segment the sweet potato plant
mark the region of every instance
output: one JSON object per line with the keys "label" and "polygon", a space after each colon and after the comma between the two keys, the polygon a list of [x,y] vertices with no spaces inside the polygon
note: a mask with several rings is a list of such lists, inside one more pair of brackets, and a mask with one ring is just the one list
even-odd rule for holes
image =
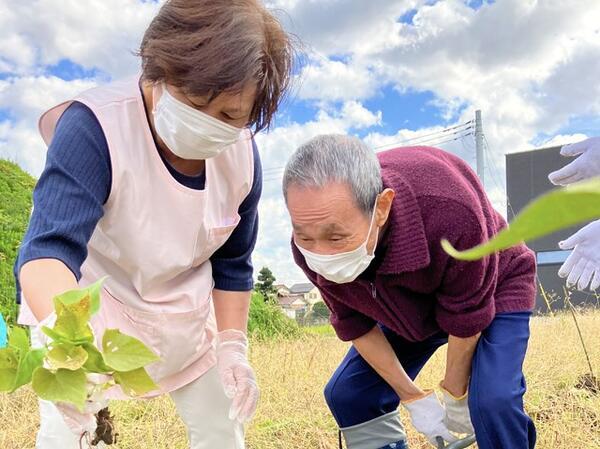
{"label": "sweet potato plant", "polygon": [[[107,329],[102,336],[100,348],[95,343],[95,338],[89,322],[91,317],[100,310],[101,280],[85,289],[69,291],[53,299],[56,316],[54,327],[43,327],[42,332],[50,338],[44,348],[32,348],[26,329],[16,326],[10,327],[7,346],[0,349],[0,392],[12,393],[23,386],[30,385],[37,396],[45,400],[72,404],[82,411],[88,397],[87,378],[88,374],[103,374],[108,380],[102,388],[109,388],[117,383],[126,394],[133,397],[143,395],[158,388],[145,369],[147,365],[158,360],[157,356],[139,340],[124,334],[117,329]],[[92,441],[94,445],[101,441],[111,445],[114,441],[110,413],[105,409],[96,415],[98,427]]]}

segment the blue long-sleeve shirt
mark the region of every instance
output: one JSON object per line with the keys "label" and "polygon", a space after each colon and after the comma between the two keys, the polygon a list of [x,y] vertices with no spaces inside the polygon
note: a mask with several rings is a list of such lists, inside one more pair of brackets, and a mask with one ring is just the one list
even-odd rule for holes
{"label": "blue long-sleeve shirt", "polygon": [[[83,104],[75,102],[63,114],[57,124],[54,136],[48,149],[46,164],[34,191],[34,209],[15,264],[15,276],[17,280],[17,302],[21,296],[17,275],[24,264],[35,259],[52,258],[60,260],[80,279],[81,273],[80,269],[87,256],[87,245],[96,226],[104,212],[103,207],[109,196],[112,176],[109,150],[101,125],[91,110]],[[262,171],[257,146],[253,140],[254,166],[254,181],[250,192],[239,207],[240,222],[226,243],[211,256],[215,288],[230,291],[247,291],[253,288],[253,268],[251,258],[258,234],[258,204],[262,190]],[[205,175],[187,176],[178,172],[163,158],[164,163],[173,177],[180,183],[192,189],[203,190],[205,183]]]}

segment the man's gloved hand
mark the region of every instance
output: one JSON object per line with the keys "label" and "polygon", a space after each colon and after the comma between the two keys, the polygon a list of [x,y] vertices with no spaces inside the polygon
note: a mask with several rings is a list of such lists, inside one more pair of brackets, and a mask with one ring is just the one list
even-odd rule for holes
{"label": "man's gloved hand", "polygon": [[444,423],[445,411],[433,390],[429,390],[426,395],[421,398],[409,401],[401,402],[405,409],[409,412],[412,423],[416,430],[424,435],[432,445],[437,446],[436,437],[441,437],[448,443],[456,442],[458,438],[451,434],[449,430]]}
{"label": "man's gloved hand", "polygon": [[567,277],[567,284],[573,286],[577,285],[578,290],[583,290],[590,286],[590,290],[597,290],[600,286],[600,219],[587,225],[566,240],[559,243],[560,248],[564,250],[575,248],[560,269],[558,273],[560,277]]}
{"label": "man's gloved hand", "polygon": [[443,400],[445,408],[445,412],[444,423],[449,430],[461,434],[474,434],[475,432],[471,421],[468,403],[468,393],[466,393],[460,397],[455,397],[440,384],[443,395]]}
{"label": "man's gloved hand", "polygon": [[578,156],[576,159],[561,169],[554,172],[549,175],[549,179],[553,184],[563,186],[600,175],[600,137],[593,137],[580,142],[568,145],[562,147],[561,152],[562,156]]}
{"label": "man's gloved hand", "polygon": [[218,332],[216,342],[217,368],[227,397],[233,400],[229,415],[230,419],[243,423],[251,419],[255,412],[259,397],[259,391],[253,370],[248,361],[248,340],[245,334],[241,331],[233,329]]}

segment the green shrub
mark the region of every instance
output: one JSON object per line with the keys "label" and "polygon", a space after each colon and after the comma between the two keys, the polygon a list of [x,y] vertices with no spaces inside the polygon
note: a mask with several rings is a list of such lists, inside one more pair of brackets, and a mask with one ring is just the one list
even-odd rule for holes
{"label": "green shrub", "polygon": [[261,294],[254,291],[252,294],[248,327],[248,332],[251,337],[256,339],[263,340],[275,338],[295,338],[300,336],[301,332],[297,323],[288,317],[275,305],[270,302],[265,302]]}
{"label": "green shrub", "polygon": [[0,311],[5,317],[7,321],[13,323],[16,317],[17,309],[15,301],[16,291],[13,273],[13,267],[15,259],[29,220],[32,201],[32,192],[36,180],[23,171],[16,164],[0,159],[0,300]]}

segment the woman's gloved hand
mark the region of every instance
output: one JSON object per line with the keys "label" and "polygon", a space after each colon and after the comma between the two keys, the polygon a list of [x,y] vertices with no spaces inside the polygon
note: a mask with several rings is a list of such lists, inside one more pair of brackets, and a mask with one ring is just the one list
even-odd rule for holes
{"label": "woman's gloved hand", "polygon": [[110,377],[105,375],[95,374],[87,374],[87,382],[88,396],[83,411],[79,411],[74,405],[60,402],[55,404],[68,427],[75,435],[80,436],[86,433],[93,436],[97,426],[95,415],[101,410],[108,406],[108,401],[103,394],[105,384],[110,381]]}
{"label": "woman's gloved hand", "polygon": [[553,184],[564,186],[600,175],[600,137],[593,137],[580,142],[568,145],[562,147],[561,152],[562,156],[578,156],[576,159],[561,169],[554,172],[549,175],[549,179]]}
{"label": "woman's gloved hand", "polygon": [[420,398],[401,402],[405,409],[409,412],[412,423],[416,430],[424,435],[432,445],[437,446],[436,437],[441,437],[448,443],[456,442],[458,438],[451,434],[444,422],[445,412],[444,408],[433,390],[428,390],[426,395]]}
{"label": "woman's gloved hand", "polygon": [[579,290],[583,290],[590,286],[590,290],[597,290],[600,286],[600,219],[587,225],[566,240],[559,243],[560,248],[564,250],[574,249],[560,269],[558,273],[560,277],[567,277],[567,284],[574,286],[576,285]]}
{"label": "woman's gloved hand", "polygon": [[453,395],[440,384],[443,395],[443,399],[445,410],[444,425],[452,432],[460,434],[474,434],[475,432],[471,421],[468,403],[468,393],[465,393],[462,397],[457,397]]}
{"label": "woman's gloved hand", "polygon": [[36,326],[31,328],[31,343],[33,348],[42,348],[47,346],[50,340],[50,339],[42,330],[43,327],[53,328],[56,322],[57,316],[55,312],[52,312],[50,315],[40,322]]}
{"label": "woman's gloved hand", "polygon": [[229,415],[230,419],[243,423],[251,419],[255,412],[259,397],[259,391],[254,372],[248,361],[248,340],[245,334],[241,331],[233,329],[218,332],[216,342],[217,367],[226,396],[233,400]]}

